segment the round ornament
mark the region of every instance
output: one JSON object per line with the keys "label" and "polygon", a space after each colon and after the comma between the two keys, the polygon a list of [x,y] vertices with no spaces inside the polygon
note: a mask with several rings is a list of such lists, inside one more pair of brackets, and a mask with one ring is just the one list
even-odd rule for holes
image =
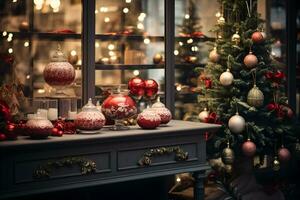
{"label": "round ornament", "polygon": [[277,157],[275,155],[273,162],[273,167],[272,167],[274,171],[276,171],[280,170],[280,163]]}
{"label": "round ornament", "polygon": [[75,65],[78,61],[79,59],[78,55],[75,51],[71,51],[70,53],[69,51],[68,57],[68,61],[71,65]]}
{"label": "round ornament", "polygon": [[6,139],[6,135],[4,133],[0,133],[0,141],[5,141]]}
{"label": "round ornament", "polygon": [[245,119],[237,113],[229,119],[228,126],[231,132],[238,134],[243,132],[245,128]]}
{"label": "round ornament", "polygon": [[163,62],[163,55],[159,53],[156,53],[153,58],[153,63],[155,64],[159,64]]}
{"label": "round ornament", "polygon": [[158,84],[155,80],[151,79],[146,80],[144,81],[145,83],[145,93],[144,95],[148,98],[153,99],[156,95],[158,91]]}
{"label": "round ornament", "polygon": [[37,116],[27,121],[26,125],[28,133],[29,136],[33,139],[44,139],[51,135],[53,127],[52,123],[47,119]]}
{"label": "round ornament", "polygon": [[144,92],[145,84],[144,80],[138,77],[133,77],[135,78],[130,79],[128,83],[128,88],[130,92],[131,95],[132,93],[132,95],[140,97],[144,95]]}
{"label": "round ornament", "polygon": [[231,39],[233,43],[234,42],[237,46],[240,42],[241,38],[239,34],[238,35],[238,31],[234,34],[233,34]]}
{"label": "round ornament", "polygon": [[10,121],[12,117],[11,114],[10,109],[6,102],[1,100],[0,101],[0,119],[4,121]]}
{"label": "round ornament", "polygon": [[143,111],[143,112],[139,114],[137,118],[137,122],[140,127],[144,129],[154,129],[160,125],[161,121],[161,119],[159,115],[154,111],[150,109],[147,109]]}
{"label": "round ornament", "polygon": [[224,25],[225,23],[225,18],[222,16],[220,16],[217,21],[218,25]]}
{"label": "round ornament", "polygon": [[228,86],[232,84],[234,78],[232,74],[228,68],[226,71],[227,72],[223,72],[220,77],[219,80],[221,84],[221,85],[225,86]]}
{"label": "round ornament", "polygon": [[204,110],[200,112],[198,116],[199,116],[200,123],[201,122],[205,122],[206,120],[209,116],[209,111],[208,113],[207,108],[204,108]]}
{"label": "round ornament", "polygon": [[287,105],[280,105],[280,108],[285,114],[289,119],[293,118],[294,114],[293,110]]}
{"label": "round ornament", "polygon": [[256,147],[255,143],[253,143],[249,138],[247,141],[243,143],[242,148],[242,150],[244,154],[245,155],[249,157],[251,157],[255,155],[256,151]]}
{"label": "round ornament", "polygon": [[264,37],[261,32],[257,31],[252,34],[251,38],[253,42],[253,43],[258,44],[262,43],[264,41]]}
{"label": "round ornament", "polygon": [[89,102],[84,106],[83,107],[81,112],[77,114],[75,121],[75,125],[77,129],[84,130],[98,130],[102,128],[105,124],[106,119],[105,118],[101,111],[98,110],[96,106],[92,103],[92,99],[91,98],[87,101]]}
{"label": "round ornament", "polygon": [[215,62],[213,63],[217,63],[219,61],[220,57],[220,56],[217,51],[217,49],[215,46],[214,49],[209,53],[209,57],[210,61]]}
{"label": "round ornament", "polygon": [[291,156],[290,152],[287,148],[283,147],[281,147],[278,151],[278,155],[279,161],[284,162],[286,162],[290,160]]}
{"label": "round ornament", "polygon": [[161,120],[161,124],[166,124],[170,122],[172,118],[172,114],[168,108],[166,108],[164,104],[160,102],[160,100],[158,97],[158,101],[152,105],[151,110],[153,111],[160,116]]}
{"label": "round ornament", "polygon": [[43,72],[43,75],[46,83],[55,88],[58,90],[57,93],[64,93],[61,90],[65,89],[65,87],[70,85],[74,82],[75,78],[75,70],[73,66],[68,62],[67,61],[62,51],[58,48],[51,60],[51,61],[45,68]]}
{"label": "round ornament", "polygon": [[230,147],[228,147],[224,149],[221,156],[222,160],[222,161],[225,165],[229,165],[233,164],[234,160],[235,157],[234,152]]}
{"label": "round ornament", "polygon": [[247,56],[246,55],[244,59],[244,63],[246,67],[251,69],[252,68],[253,68],[257,65],[258,61],[257,57],[250,51],[248,55]]}
{"label": "round ornament", "polygon": [[255,85],[254,86],[248,93],[247,98],[247,102],[250,106],[257,107],[255,108],[262,106],[264,102],[264,95],[260,89]]}

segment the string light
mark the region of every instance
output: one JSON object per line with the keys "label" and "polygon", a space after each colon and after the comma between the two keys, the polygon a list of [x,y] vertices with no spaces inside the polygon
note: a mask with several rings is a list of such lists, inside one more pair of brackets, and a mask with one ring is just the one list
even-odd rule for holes
{"label": "string light", "polygon": [[190,15],[189,14],[185,14],[185,19],[189,19],[190,17]]}
{"label": "string light", "polygon": [[98,10],[96,8],[95,13],[96,14],[98,14]]}
{"label": "string light", "polygon": [[104,20],[105,24],[106,23],[110,22],[110,18],[109,17],[105,17]]}
{"label": "string light", "polygon": [[108,47],[109,50],[114,50],[115,47],[114,44],[109,44]]}
{"label": "string light", "polygon": [[183,42],[179,42],[179,45],[182,46],[183,46]]}
{"label": "string light", "polygon": [[95,45],[96,48],[99,48],[100,46],[99,42],[96,42]]}
{"label": "string light", "polygon": [[129,9],[125,7],[123,10],[123,13],[128,13],[129,11]]}
{"label": "string light", "polygon": [[11,48],[9,48],[8,51],[8,53],[12,54],[13,53],[13,49]]}
{"label": "string light", "polygon": [[7,31],[3,31],[2,36],[3,34],[3,37],[7,36]]}
{"label": "string light", "polygon": [[150,39],[149,38],[145,38],[144,41],[145,44],[149,44],[150,43]]}
{"label": "string light", "polygon": [[27,41],[25,42],[24,43],[24,47],[28,47],[29,46],[29,42]]}
{"label": "string light", "polygon": [[134,76],[138,76],[140,74],[139,70],[134,70],[133,72]]}
{"label": "string light", "polygon": [[73,50],[70,52],[71,56],[76,56],[77,54],[78,53],[74,50]]}
{"label": "string light", "polygon": [[179,51],[178,50],[174,50],[174,55],[179,55]]}
{"label": "string light", "polygon": [[126,3],[131,3],[132,0],[125,0]]}
{"label": "string light", "polygon": [[193,43],[193,39],[191,38],[187,40],[188,45],[189,44]]}
{"label": "string light", "polygon": [[144,25],[142,23],[138,23],[137,26],[137,28],[143,30],[144,29]]}
{"label": "string light", "polygon": [[138,17],[138,21],[142,21],[140,22],[144,21],[144,20],[146,16],[146,14],[144,13],[140,13],[140,15]]}
{"label": "string light", "polygon": [[108,8],[106,7],[100,7],[100,12],[105,12],[103,13],[108,12]]}

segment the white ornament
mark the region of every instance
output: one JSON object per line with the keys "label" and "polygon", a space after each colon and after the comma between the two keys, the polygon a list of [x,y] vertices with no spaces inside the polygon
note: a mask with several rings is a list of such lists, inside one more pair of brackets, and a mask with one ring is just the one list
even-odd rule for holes
{"label": "white ornament", "polygon": [[215,62],[215,63],[219,61],[220,57],[220,56],[217,51],[217,49],[215,46],[214,49],[209,53],[209,57],[210,61]]}
{"label": "white ornament", "polygon": [[232,74],[228,68],[226,71],[227,72],[223,72],[220,77],[219,80],[221,84],[221,85],[225,86],[228,86],[232,84],[234,78]]}
{"label": "white ornament", "polygon": [[198,115],[201,122],[205,122],[206,118],[210,117],[209,116],[209,111],[208,113],[207,108],[203,108],[205,109],[198,114],[200,115]]}
{"label": "white ornament", "polygon": [[218,18],[217,23],[220,25],[224,25],[225,23],[225,18],[222,16]]}
{"label": "white ornament", "polygon": [[237,113],[229,119],[228,126],[231,132],[238,134],[243,132],[245,128],[245,119]]}

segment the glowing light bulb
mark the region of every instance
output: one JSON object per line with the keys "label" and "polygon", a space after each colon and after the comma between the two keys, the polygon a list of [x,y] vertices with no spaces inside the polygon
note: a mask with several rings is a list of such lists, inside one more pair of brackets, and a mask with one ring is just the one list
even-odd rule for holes
{"label": "glowing light bulb", "polygon": [[174,55],[179,55],[179,51],[178,50],[174,50]]}
{"label": "glowing light bulb", "polygon": [[95,45],[96,48],[99,48],[100,46],[99,42],[96,42]]}
{"label": "glowing light bulb", "polygon": [[115,52],[113,51],[109,51],[109,56],[115,56]]}
{"label": "glowing light bulb", "polygon": [[13,49],[11,48],[9,48],[8,51],[8,53],[12,54],[13,53]]}
{"label": "glowing light bulb", "polygon": [[77,54],[78,53],[74,50],[73,50],[70,52],[71,56],[76,56]]}
{"label": "glowing light bulb", "polygon": [[181,180],[179,177],[175,180],[178,182],[182,181]]}
{"label": "glowing light bulb", "polygon": [[105,17],[104,20],[105,24],[106,23],[110,22],[110,18],[109,17]]}
{"label": "glowing light bulb", "polygon": [[29,46],[29,42],[27,41],[25,42],[24,43],[24,47],[28,47]]}
{"label": "glowing light bulb", "polygon": [[18,1],[16,0],[12,0],[13,3],[16,3]]}
{"label": "glowing light bulb", "polygon": [[189,19],[190,17],[190,15],[189,14],[185,14],[184,18],[185,16],[185,19]]}
{"label": "glowing light bulb", "polygon": [[132,0],[125,0],[126,3],[131,3]]}
{"label": "glowing light bulb", "polygon": [[192,46],[191,49],[192,51],[196,52],[200,49],[196,46]]}
{"label": "glowing light bulb", "polygon": [[193,39],[191,38],[187,40],[188,45],[189,44],[193,43]]}
{"label": "glowing light bulb", "polygon": [[3,37],[7,36],[7,31],[3,31],[2,36],[3,34]]}
{"label": "glowing light bulb", "polygon": [[108,12],[108,8],[106,7],[100,7],[100,12]]}
{"label": "glowing light bulb", "polygon": [[50,7],[54,10],[58,10],[60,6],[61,3],[60,0],[51,0],[50,3]]}
{"label": "glowing light bulb", "polygon": [[179,42],[179,45],[182,46],[183,46],[183,42]]}
{"label": "glowing light bulb", "polygon": [[149,38],[145,38],[144,41],[145,44],[149,44],[150,43],[150,39]]}
{"label": "glowing light bulb", "polygon": [[12,35],[14,34],[10,33],[9,32],[8,37],[12,37],[11,38],[14,36]]}
{"label": "glowing light bulb", "polygon": [[109,44],[108,47],[109,50],[114,50],[115,47],[114,44]]}
{"label": "glowing light bulb", "polygon": [[144,29],[144,25],[142,23],[138,23],[137,26],[137,28],[143,30]]}
{"label": "glowing light bulb", "polygon": [[8,37],[7,40],[9,42],[13,41],[12,40],[12,37]]}
{"label": "glowing light bulb", "polygon": [[136,77],[137,76],[140,74],[139,70],[134,70],[133,73]]}
{"label": "glowing light bulb", "polygon": [[27,74],[26,79],[30,79],[31,77],[32,76],[28,75]]}
{"label": "glowing light bulb", "polygon": [[221,17],[221,13],[219,12],[218,12],[214,15],[218,18]]}
{"label": "glowing light bulb", "polygon": [[123,13],[128,13],[129,11],[129,9],[128,8],[124,8],[123,11]]}
{"label": "glowing light bulb", "polygon": [[99,11],[96,9],[95,12],[95,14],[98,14]]}

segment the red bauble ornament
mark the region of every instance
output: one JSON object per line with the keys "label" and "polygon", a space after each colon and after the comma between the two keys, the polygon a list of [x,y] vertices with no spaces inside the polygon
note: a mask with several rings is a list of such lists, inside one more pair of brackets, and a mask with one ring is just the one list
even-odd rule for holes
{"label": "red bauble ornament", "polygon": [[286,162],[290,160],[291,156],[290,151],[286,148],[285,147],[281,147],[278,151],[278,157],[281,162]]}
{"label": "red bauble ornament", "polygon": [[63,131],[58,131],[57,135],[54,136],[61,137],[63,136]]}
{"label": "red bauble ornament", "polygon": [[16,130],[16,125],[12,123],[7,123],[6,128],[6,138],[9,140],[13,140],[17,139],[18,136]]}
{"label": "red bauble ornament", "polygon": [[158,84],[155,80],[151,79],[147,79],[149,80],[145,80],[145,93],[144,95],[148,98],[154,98],[158,91]]}
{"label": "red bauble ornament", "polygon": [[208,78],[204,80],[206,90],[207,89],[213,88],[212,87],[212,80]]}
{"label": "red bauble ornament", "polygon": [[144,80],[138,77],[133,77],[135,78],[130,79],[128,83],[128,89],[130,90],[130,94],[132,94],[132,95],[140,97],[144,95],[144,92],[145,84]]}
{"label": "red bauble ornament", "polygon": [[247,141],[243,143],[242,148],[242,150],[244,154],[245,155],[249,157],[251,157],[255,155],[256,151],[256,147],[255,143],[253,143],[249,138]]}
{"label": "red bauble ornament", "polygon": [[137,116],[137,122],[140,127],[144,129],[154,129],[160,125],[161,121],[161,119],[159,115],[155,112],[149,109],[147,109],[145,110]]}
{"label": "red bauble ornament", "polygon": [[246,56],[245,56],[244,60],[244,64],[245,64],[247,68],[252,68],[256,67],[256,66],[258,62],[258,60],[256,56],[250,51],[248,55]]}
{"label": "red bauble ornament", "polygon": [[54,136],[58,134],[59,130],[58,128],[54,127],[52,130],[52,134],[50,135],[54,135]]}
{"label": "red bauble ornament", "polygon": [[6,140],[6,135],[4,133],[0,133],[0,141],[2,141]]}
{"label": "red bauble ornament", "polygon": [[257,31],[258,32],[254,32],[251,37],[251,38],[253,42],[253,43],[258,44],[262,43],[264,41],[264,37],[262,33]]}

